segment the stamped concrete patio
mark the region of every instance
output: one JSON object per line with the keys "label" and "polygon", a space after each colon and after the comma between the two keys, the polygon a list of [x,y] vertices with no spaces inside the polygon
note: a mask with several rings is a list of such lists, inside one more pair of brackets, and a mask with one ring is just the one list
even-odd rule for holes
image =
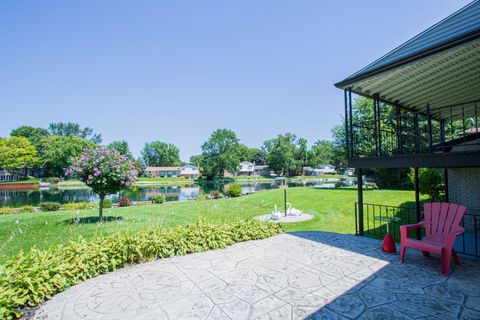
{"label": "stamped concrete patio", "polygon": [[480,319],[480,261],[462,259],[462,266],[456,267],[449,277],[440,276],[440,264],[437,258],[425,258],[413,250],[407,252],[406,263],[399,264],[397,255],[390,256],[381,254],[379,241],[367,238],[318,232],[304,232],[291,234],[283,234],[264,240],[240,243],[225,249],[160,260],[131,267],[87,281],[55,296],[36,312],[34,319],[106,319],[234,319],[430,319]]}

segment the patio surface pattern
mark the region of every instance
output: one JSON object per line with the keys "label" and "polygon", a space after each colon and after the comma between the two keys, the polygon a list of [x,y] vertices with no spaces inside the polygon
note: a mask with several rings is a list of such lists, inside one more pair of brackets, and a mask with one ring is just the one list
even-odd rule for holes
{"label": "patio surface pattern", "polygon": [[33,319],[89,319],[93,320],[134,319],[234,319],[393,319],[480,319],[480,262],[476,260],[461,259],[462,265],[454,267],[454,271],[447,277],[441,276],[439,258],[424,258],[418,251],[407,250],[406,262],[400,265],[398,255],[385,255],[380,251],[380,241],[367,238],[319,232],[299,232],[275,236],[269,239],[240,243],[224,249],[165,259],[130,267],[86,281],[55,296],[36,312]]}

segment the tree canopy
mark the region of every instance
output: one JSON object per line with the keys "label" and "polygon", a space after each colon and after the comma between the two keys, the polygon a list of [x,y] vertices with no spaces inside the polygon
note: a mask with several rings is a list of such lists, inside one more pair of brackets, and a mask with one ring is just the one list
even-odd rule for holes
{"label": "tree canopy", "polygon": [[301,170],[306,161],[307,143],[306,139],[297,137],[295,134],[287,133],[283,135],[281,134],[275,138],[265,141],[262,148],[266,155],[266,164],[278,175],[287,175],[289,171],[296,170]]}
{"label": "tree canopy", "polygon": [[213,132],[208,141],[203,144],[201,148],[202,151],[201,164],[202,175],[208,179],[212,179],[224,176],[224,171],[234,172],[238,169],[240,162],[240,145],[239,140],[236,135],[232,130],[224,129],[218,129]]}
{"label": "tree canopy", "polygon": [[50,134],[48,130],[43,128],[35,127],[25,125],[14,129],[11,131],[10,136],[15,137],[23,137],[29,140],[32,145],[37,149],[37,153],[41,151],[41,145],[42,139],[49,136]]}
{"label": "tree canopy", "polygon": [[85,149],[78,158],[74,161],[72,166],[67,169],[66,174],[67,176],[71,175],[77,177],[93,190],[100,197],[99,212],[99,218],[102,220],[103,201],[107,195],[114,194],[122,190],[129,188],[138,178],[138,173],[132,160],[127,154],[120,154],[117,150],[108,148],[99,147],[92,149]]}
{"label": "tree canopy", "polygon": [[160,141],[155,141],[146,143],[141,153],[142,158],[146,165],[151,166],[177,166],[181,165],[179,153],[179,148],[173,144]]}
{"label": "tree canopy", "polygon": [[240,146],[240,161],[246,161],[253,162],[256,164],[265,164],[265,154],[261,149],[257,148],[250,148],[242,144]]}
{"label": "tree canopy", "polygon": [[132,158],[132,155],[129,149],[129,146],[127,141],[123,140],[119,141],[114,141],[107,145],[107,146],[109,149],[113,149],[119,152],[120,154],[130,156],[128,157]]}
{"label": "tree canopy", "polygon": [[70,166],[74,160],[80,156],[84,149],[93,149],[97,144],[79,137],[67,136],[50,136],[42,140],[42,150],[43,148],[42,160],[44,169],[47,175],[54,176],[63,176],[66,168]]}
{"label": "tree canopy", "polygon": [[0,167],[10,172],[21,169],[25,170],[25,175],[27,175],[27,169],[34,166],[38,164],[39,160],[37,157],[37,152],[34,146],[30,142],[27,138],[14,136],[9,138],[0,138]]}
{"label": "tree canopy", "polygon": [[332,142],[328,140],[317,140],[312,147],[308,152],[308,165],[312,167],[317,167],[321,165],[333,164],[334,152],[334,147]]}
{"label": "tree canopy", "polygon": [[96,144],[100,144],[102,141],[101,134],[94,133],[92,128],[86,127],[82,129],[79,124],[70,122],[67,123],[60,122],[56,123],[50,123],[48,128],[49,132],[53,135],[60,136],[69,136],[82,138],[90,141]]}
{"label": "tree canopy", "polygon": [[201,163],[202,155],[192,155],[189,160],[189,164],[192,165],[197,166],[195,167],[200,167],[201,165]]}

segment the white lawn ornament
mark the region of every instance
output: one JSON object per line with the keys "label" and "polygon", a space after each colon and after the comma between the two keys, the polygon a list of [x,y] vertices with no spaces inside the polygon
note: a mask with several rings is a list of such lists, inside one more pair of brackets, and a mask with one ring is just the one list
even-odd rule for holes
{"label": "white lawn ornament", "polygon": [[298,209],[294,208],[293,208],[291,203],[287,202],[288,207],[287,210],[287,215],[294,216],[299,216],[304,212]]}
{"label": "white lawn ornament", "polygon": [[280,213],[277,208],[277,206],[276,204],[274,210],[271,214],[270,219],[273,221],[278,221],[280,218]]}

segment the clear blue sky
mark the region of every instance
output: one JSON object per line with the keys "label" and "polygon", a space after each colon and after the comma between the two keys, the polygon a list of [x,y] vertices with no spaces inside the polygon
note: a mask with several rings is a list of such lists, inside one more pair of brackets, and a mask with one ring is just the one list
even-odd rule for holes
{"label": "clear blue sky", "polygon": [[310,144],[319,139],[329,139],[332,126],[339,122],[343,106],[343,93],[332,85],[466,4],[467,0],[340,1],[298,0],[285,1],[277,0],[206,1],[202,0],[142,1],[97,0],[85,1],[0,1],[0,103],[1,117],[0,136],[7,136],[12,129],[22,124],[45,127],[51,122],[77,122],[102,134],[105,143],[125,139],[137,156],[146,141],[159,140],[178,144],[183,161],[200,151],[200,146],[215,128],[232,128],[247,146],[258,147],[265,140],[280,133],[291,132],[307,138]]}

